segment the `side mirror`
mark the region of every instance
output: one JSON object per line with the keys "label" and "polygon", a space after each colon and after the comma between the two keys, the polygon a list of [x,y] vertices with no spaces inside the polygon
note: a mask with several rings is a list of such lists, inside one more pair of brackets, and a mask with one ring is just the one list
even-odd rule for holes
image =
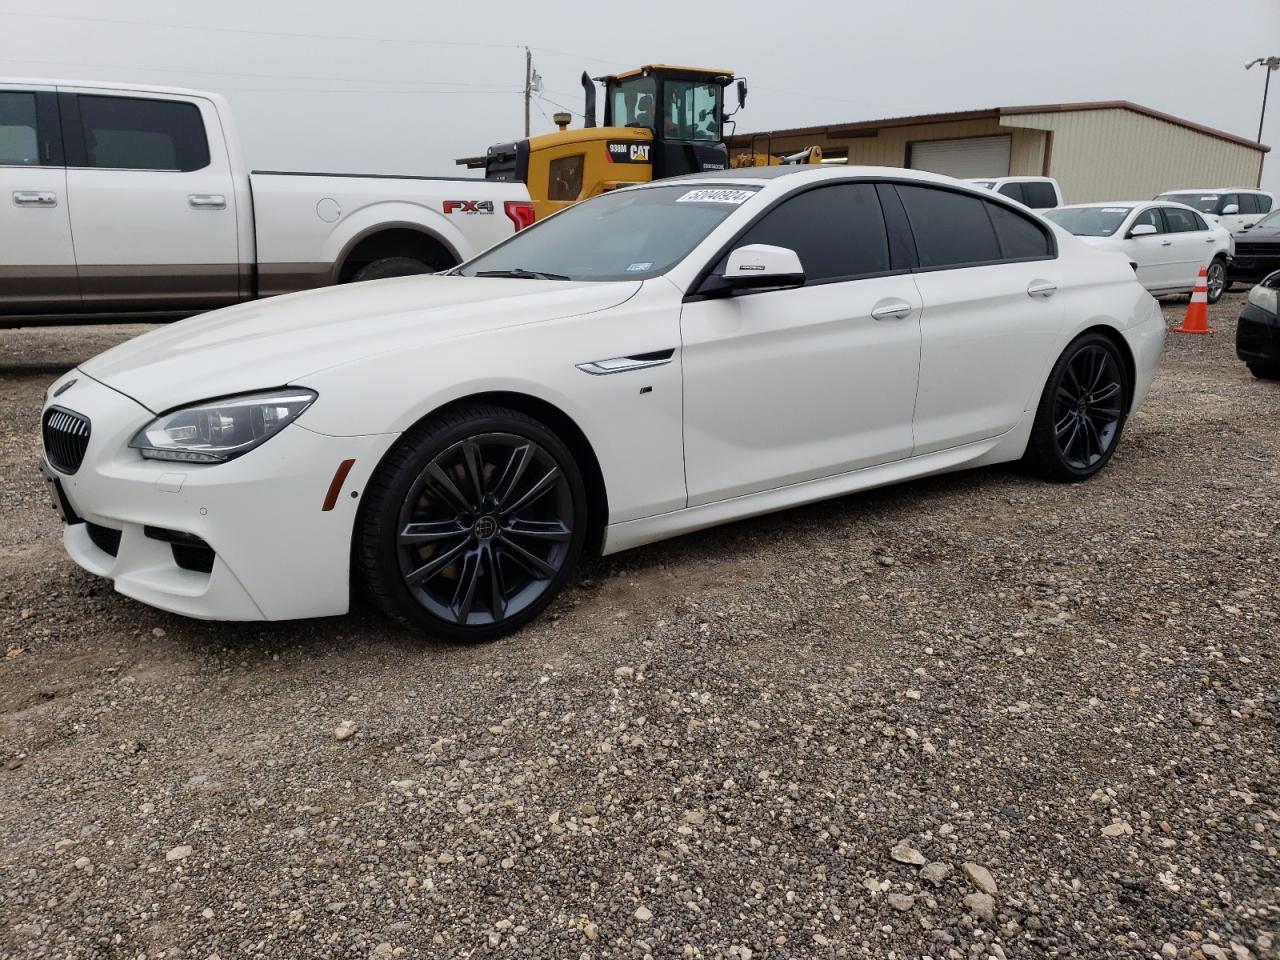
{"label": "side mirror", "polygon": [[1247,223],[1242,226],[1242,231],[1246,231],[1252,229],[1255,224],[1253,223]]}
{"label": "side mirror", "polygon": [[802,286],[805,281],[805,275],[799,257],[793,249],[761,244],[752,244],[735,249],[729,256],[722,280],[731,290],[788,287]]}
{"label": "side mirror", "polygon": [[1235,215],[1239,213],[1240,209],[1238,204],[1227,204],[1220,213],[1223,215]]}
{"label": "side mirror", "polygon": [[738,105],[738,109],[742,109],[746,104],[748,90],[746,79],[739,79],[736,84]]}
{"label": "side mirror", "polygon": [[1135,225],[1129,232],[1128,237],[1137,237],[1154,235],[1158,232],[1154,225],[1144,223]]}

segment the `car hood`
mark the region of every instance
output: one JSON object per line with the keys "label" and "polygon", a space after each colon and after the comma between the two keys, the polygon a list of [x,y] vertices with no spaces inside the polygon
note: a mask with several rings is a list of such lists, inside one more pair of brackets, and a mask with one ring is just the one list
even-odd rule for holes
{"label": "car hood", "polygon": [[288,384],[328,367],[392,351],[409,350],[452,339],[495,332],[510,327],[597,312],[623,303],[638,291],[642,282],[580,282],[446,276],[415,276],[332,287],[243,304],[197,316],[154,331],[113,348],[81,365],[81,371],[157,412],[194,401]]}
{"label": "car hood", "polygon": [[1245,231],[1239,231],[1233,234],[1233,238],[1238,242],[1259,242],[1280,244],[1280,228],[1255,228]]}

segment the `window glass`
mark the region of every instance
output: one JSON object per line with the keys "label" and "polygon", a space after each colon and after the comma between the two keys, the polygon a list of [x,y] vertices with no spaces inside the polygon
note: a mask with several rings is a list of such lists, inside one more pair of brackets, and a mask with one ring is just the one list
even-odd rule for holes
{"label": "window glass", "polygon": [[1260,212],[1267,213],[1271,211],[1272,205],[1272,198],[1266,195],[1260,194],[1256,196]]}
{"label": "window glass", "polygon": [[[808,282],[839,279],[888,272],[890,268],[887,232],[874,185],[860,183],[836,185],[809,190],[784,200],[758,220],[735,245],[766,244],[792,249],[798,254]],[[728,255],[718,265],[715,272],[722,274]]]}
{"label": "window glass", "polygon": [[1050,240],[1043,228],[1026,216],[997,203],[985,203],[996,232],[1002,257],[1006,259],[1025,259],[1052,256]]}
{"label": "window glass", "polygon": [[1209,225],[1200,214],[1193,212],[1192,215],[1195,219],[1196,225],[1196,230],[1209,230]]}
{"label": "window glass", "polygon": [[1024,199],[1023,184],[1018,182],[1002,184],[997,192],[1020,203],[1025,203]]}
{"label": "window glass", "polygon": [[25,92],[0,92],[0,165],[38,165],[40,161],[37,130],[36,94]]}
{"label": "window glass", "polygon": [[559,201],[577,200],[582,190],[584,155],[579,154],[553,160],[550,164],[548,199]]}
{"label": "window glass", "polygon": [[1159,208],[1151,207],[1145,210],[1136,217],[1130,229],[1141,224],[1145,224],[1155,227],[1157,233],[1164,234],[1166,230],[1164,221],[1160,214]]}
{"label": "window glass", "polygon": [[1133,208],[1129,206],[1117,205],[1107,206],[1065,207],[1047,211],[1043,216],[1077,236],[1104,237],[1113,235],[1120,227]]}
{"label": "window glass", "polygon": [[1174,193],[1160,194],[1157,199],[1166,200],[1190,206],[1202,213],[1211,214],[1215,213],[1218,208],[1220,194]]}
{"label": "window glass", "polygon": [[1258,204],[1256,195],[1243,193],[1239,195],[1240,214],[1255,214],[1261,212]]}
{"label": "window glass", "polygon": [[1176,207],[1169,206],[1162,209],[1170,233],[1174,233],[1195,231],[1199,229],[1196,223],[1194,212]]}
{"label": "window glass", "polygon": [[1222,213],[1227,206],[1233,205],[1240,206],[1240,199],[1238,194],[1233,193],[1222,196],[1216,211],[1205,211],[1212,212]]}
{"label": "window glass", "polygon": [[656,81],[651,77],[636,77],[621,82],[613,87],[611,107],[612,123],[617,126],[638,126],[656,130],[655,116],[656,106]]}
{"label": "window glass", "polygon": [[1052,185],[1044,182],[1023,182],[1023,188],[1024,202],[1027,206],[1038,209],[1055,208],[1058,204],[1056,193]]}
{"label": "window glass", "polygon": [[720,99],[723,91],[719,84],[679,80],[667,80],[664,84],[664,136],[670,139],[689,141],[706,141],[717,142],[721,139],[720,130]]}
{"label": "window glass", "polygon": [[639,280],[660,275],[684,258],[717,226],[751,199],[759,187],[709,183],[704,185],[656,186],[610,192],[567,208],[463,265],[457,272],[467,277],[488,271],[529,271],[584,281]]}
{"label": "window glass", "polygon": [[199,109],[191,103],[133,98],[80,95],[78,99],[84,134],[87,166],[99,168],[186,171],[201,169],[210,163],[208,145]]}
{"label": "window glass", "polygon": [[984,202],[975,197],[947,190],[910,185],[897,185],[912,227],[921,268],[933,268],[999,261],[1000,253],[994,228],[984,208]]}

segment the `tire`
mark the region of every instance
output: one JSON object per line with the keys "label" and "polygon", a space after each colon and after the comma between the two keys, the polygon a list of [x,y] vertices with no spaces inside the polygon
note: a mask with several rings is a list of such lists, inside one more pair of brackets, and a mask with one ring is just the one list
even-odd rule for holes
{"label": "tire", "polygon": [[1255,364],[1248,364],[1248,368],[1254,377],[1263,380],[1280,380],[1280,367],[1272,367]]}
{"label": "tire", "polygon": [[582,474],[569,449],[554,432],[527,414],[498,406],[475,404],[449,411],[411,429],[378,468],[367,489],[355,530],[353,560],[359,577],[377,606],[400,623],[454,641],[483,642],[513,632],[536,618],[563,588],[580,558],[588,528],[588,503]]}
{"label": "tire", "polygon": [[354,274],[350,282],[361,282],[365,281],[424,274],[434,272],[436,268],[422,261],[409,257],[387,257],[367,264]]}
{"label": "tire", "polygon": [[1219,301],[1230,285],[1227,279],[1227,272],[1225,260],[1220,257],[1215,257],[1208,266],[1207,274],[1208,304],[1215,304]]}
{"label": "tire", "polygon": [[1078,482],[1088,479],[1105,467],[1113,455],[1123,430],[1130,401],[1123,357],[1114,342],[1103,334],[1091,333],[1082,335],[1068,345],[1053,367],[1040,400],[1024,460],[1035,473],[1047,479],[1060,482]]}

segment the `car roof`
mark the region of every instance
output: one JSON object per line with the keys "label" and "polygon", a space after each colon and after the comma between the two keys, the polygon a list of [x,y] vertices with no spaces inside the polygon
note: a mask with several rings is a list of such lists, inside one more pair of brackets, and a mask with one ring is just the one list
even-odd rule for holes
{"label": "car roof", "polygon": [[1120,207],[1132,208],[1142,206],[1158,205],[1183,209],[1199,213],[1195,208],[1179,202],[1157,198],[1145,200],[1130,200],[1102,201],[1085,203],[1067,204],[1057,208],[1057,210],[1070,209]]}
{"label": "car roof", "polygon": [[1214,194],[1237,193],[1242,192],[1263,194],[1267,192],[1255,187],[1214,187],[1212,188],[1182,188],[1164,191],[1158,196],[1164,196],[1176,193],[1191,193]]}
{"label": "car roof", "polygon": [[762,185],[786,178],[797,178],[810,180],[833,179],[866,179],[903,180],[965,188],[976,191],[983,190],[962,180],[925,171],[898,167],[870,166],[835,164],[788,164],[763,167],[747,167],[716,171],[707,171],[652,181],[639,187],[690,183],[729,182]]}
{"label": "car roof", "polygon": [[0,88],[10,86],[19,86],[24,87],[98,89],[108,91],[118,91],[163,94],[210,99],[221,99],[217,94],[195,89],[173,86],[161,86],[123,81],[92,81],[51,78],[0,77]]}

